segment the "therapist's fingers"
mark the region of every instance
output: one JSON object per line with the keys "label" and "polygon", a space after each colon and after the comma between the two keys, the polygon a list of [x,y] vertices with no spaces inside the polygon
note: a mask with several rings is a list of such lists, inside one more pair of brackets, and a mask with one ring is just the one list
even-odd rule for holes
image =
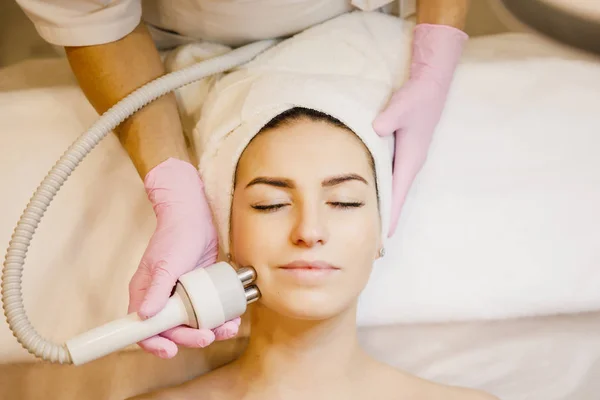
{"label": "therapist's fingers", "polygon": [[413,102],[407,100],[406,98],[408,97],[406,93],[408,88],[402,88],[395,93],[385,108],[375,119],[372,124],[373,128],[378,135],[382,137],[389,136],[393,134],[404,127],[409,116],[413,109]]}
{"label": "therapist's fingers", "polygon": [[161,334],[165,338],[169,339],[176,344],[192,348],[203,348],[208,346],[214,342],[216,338],[214,333],[210,330],[206,329],[197,329],[181,326],[173,328]]}
{"label": "therapist's fingers", "polygon": [[172,341],[166,338],[159,336],[154,336],[138,343],[139,346],[144,350],[161,358],[168,359],[173,357],[178,353],[178,348],[176,344]]}
{"label": "therapist's fingers", "polygon": [[401,132],[396,137],[394,163],[392,189],[392,211],[390,229],[387,236],[392,236],[395,232],[407,195],[418,173],[422,167],[427,157],[427,151],[429,142],[423,134],[418,130],[410,132]]}
{"label": "therapist's fingers", "polygon": [[212,330],[214,331],[215,337],[217,341],[226,340],[230,339],[234,337],[239,333],[239,329],[241,322],[241,318],[237,317],[239,318],[233,319],[235,320],[228,321],[222,325]]}
{"label": "therapist's fingers", "polygon": [[168,263],[164,261],[159,261],[154,267],[151,272],[151,279],[139,308],[138,313],[141,318],[149,318],[155,315],[163,309],[169,299],[178,278],[172,273]]}
{"label": "therapist's fingers", "polygon": [[143,262],[142,262],[132,277],[129,283],[129,296],[128,313],[138,312],[146,294],[148,288],[152,280],[152,275],[150,271]]}

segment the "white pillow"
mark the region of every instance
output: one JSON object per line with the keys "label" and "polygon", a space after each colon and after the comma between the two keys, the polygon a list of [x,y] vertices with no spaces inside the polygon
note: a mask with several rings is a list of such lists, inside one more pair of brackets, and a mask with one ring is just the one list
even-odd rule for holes
{"label": "white pillow", "polygon": [[471,39],[456,74],[446,108],[432,144],[427,162],[411,190],[396,232],[388,246],[386,255],[376,268],[361,299],[359,321],[363,325],[514,317],[600,309],[600,61],[525,34],[504,34],[496,36]]}
{"label": "white pillow", "polygon": [[[361,300],[359,316],[362,324],[511,316],[597,308],[600,297],[600,273],[594,267],[598,265],[600,161],[595,156],[600,143],[596,133],[600,117],[593,101],[600,92],[599,65],[577,61],[561,61],[562,51],[524,35],[472,39],[465,56],[466,64],[459,69],[448,107],[431,150],[430,157],[410,196],[396,236],[397,246],[388,248],[386,258],[379,263]],[[136,170],[114,136],[107,137],[79,166],[51,204],[33,239],[25,265],[24,284],[25,305],[32,324],[43,335],[60,343],[80,332],[126,314],[128,301],[127,286],[153,231],[156,222]],[[66,79],[68,66],[64,60],[33,61],[0,71],[0,183],[4,189],[0,221],[0,242],[7,246],[14,227],[32,193],[66,148],[98,117],[71,79]],[[3,319],[0,323],[0,363],[34,360],[14,339]],[[61,86],[49,87],[47,78],[40,87],[27,86],[39,76],[56,76]],[[539,55],[528,56],[518,49],[528,46]]]}

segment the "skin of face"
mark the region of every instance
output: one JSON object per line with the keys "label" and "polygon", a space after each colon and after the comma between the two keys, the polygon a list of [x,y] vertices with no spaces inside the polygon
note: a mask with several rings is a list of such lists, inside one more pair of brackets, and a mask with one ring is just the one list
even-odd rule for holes
{"label": "skin of face", "polygon": [[[361,140],[349,130],[325,122],[303,119],[264,131],[255,137],[242,154],[237,167],[231,215],[231,253],[233,262],[239,266],[254,266],[258,276],[256,283],[261,292],[260,304],[286,317],[307,320],[322,320],[331,318],[356,305],[359,294],[364,289],[381,247],[381,229],[375,178],[371,157]],[[282,267],[298,261],[321,269],[291,269]]]}

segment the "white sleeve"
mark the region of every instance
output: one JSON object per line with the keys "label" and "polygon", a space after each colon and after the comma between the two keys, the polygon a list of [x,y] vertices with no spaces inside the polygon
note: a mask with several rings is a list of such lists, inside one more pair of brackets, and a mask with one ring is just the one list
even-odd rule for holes
{"label": "white sleeve", "polygon": [[141,0],[51,0],[47,1],[35,0],[16,0],[25,13],[35,26],[37,31],[44,40],[52,44],[60,46],[81,46],[102,44],[116,41],[131,33],[140,22],[142,13]]}
{"label": "white sleeve", "polygon": [[404,19],[408,18],[415,15],[417,10],[417,0],[351,0],[351,4],[355,7],[364,11],[373,11],[381,8],[388,7],[392,14]]}

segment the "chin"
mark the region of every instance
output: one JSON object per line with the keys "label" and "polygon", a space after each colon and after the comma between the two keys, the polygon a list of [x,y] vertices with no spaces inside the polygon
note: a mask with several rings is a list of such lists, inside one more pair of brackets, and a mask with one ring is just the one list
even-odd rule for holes
{"label": "chin", "polygon": [[314,289],[297,290],[299,289],[278,292],[272,296],[266,295],[262,296],[261,301],[264,306],[285,317],[290,318],[304,320],[324,320],[332,318],[342,313],[351,305],[351,301],[346,301],[334,292],[325,291],[312,288]]}

